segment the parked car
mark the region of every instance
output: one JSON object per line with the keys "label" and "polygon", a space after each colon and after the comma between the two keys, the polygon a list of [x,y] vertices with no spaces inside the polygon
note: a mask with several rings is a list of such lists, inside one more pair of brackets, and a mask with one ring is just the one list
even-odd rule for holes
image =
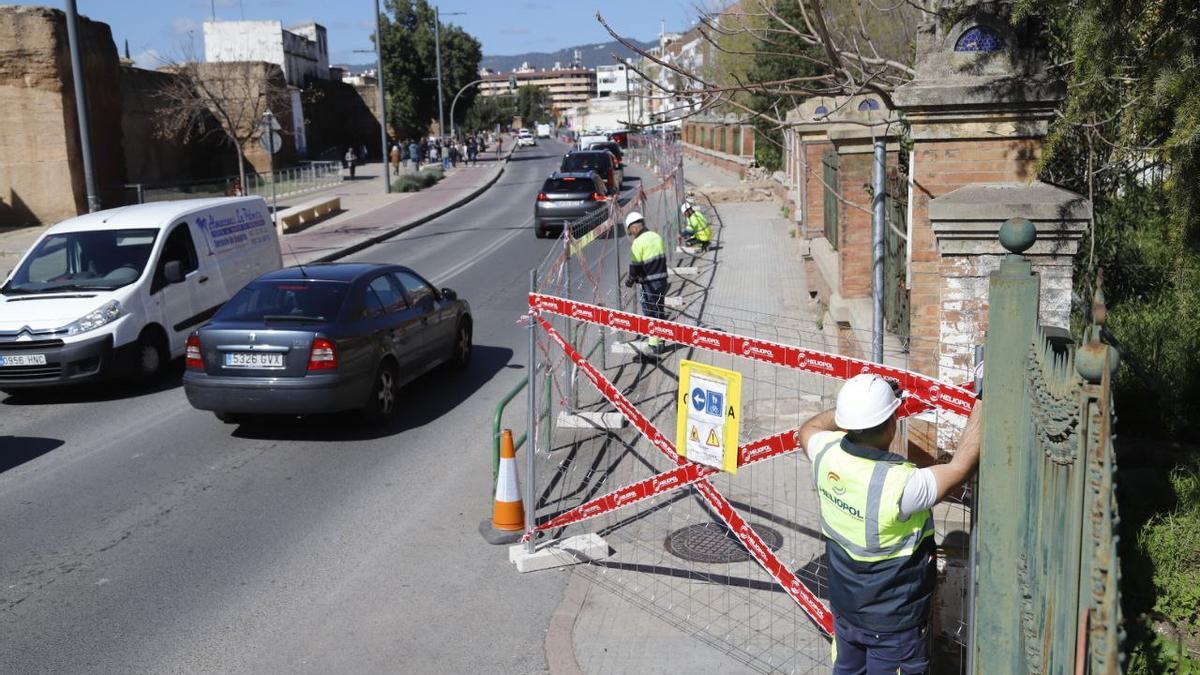
{"label": "parked car", "polygon": [[606,183],[608,187],[607,194],[615,194],[620,191],[623,180],[623,171],[615,157],[609,152],[605,150],[597,150],[593,151],[574,151],[567,154],[563,159],[559,171],[566,173],[574,173],[590,171],[597,173]]}
{"label": "parked car", "polygon": [[449,289],[438,290],[411,269],[402,266],[355,263],[328,263],[290,267],[261,276],[241,290],[205,325],[188,338],[184,390],[193,407],[214,412],[224,422],[239,423],[249,414],[298,415],[358,410],[371,422],[384,422],[395,413],[398,388],[443,363],[460,370],[469,364],[472,348],[472,320],[468,304]]}
{"label": "parked car", "polygon": [[521,128],[517,134],[517,140],[518,146],[532,146],[536,145],[536,140],[527,128]]}
{"label": "parked car", "polygon": [[556,172],[546,179],[536,198],[534,214],[534,232],[537,239],[549,236],[551,230],[561,231],[567,223],[607,209],[606,184],[594,171],[571,173]]}
{"label": "parked car", "polygon": [[620,168],[624,169],[623,160],[623,155],[621,147],[616,142],[610,141],[603,142],[595,142],[591,143],[588,149],[591,150],[608,150],[617,160]]}
{"label": "parked car", "polygon": [[158,375],[170,360],[183,355],[188,334],[214,314],[233,293],[261,274],[282,267],[278,235],[262,197],[168,201],[110,209],[65,220],[44,232],[17,264],[0,290],[0,390],[13,391],[26,388],[67,385],[129,373],[147,379]]}

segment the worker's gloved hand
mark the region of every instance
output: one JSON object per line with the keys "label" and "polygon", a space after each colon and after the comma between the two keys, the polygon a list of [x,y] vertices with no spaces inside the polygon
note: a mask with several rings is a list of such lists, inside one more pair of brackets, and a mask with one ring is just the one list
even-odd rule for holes
{"label": "worker's gloved hand", "polygon": [[636,282],[632,277],[626,277],[624,281],[624,285],[628,288],[633,287]]}

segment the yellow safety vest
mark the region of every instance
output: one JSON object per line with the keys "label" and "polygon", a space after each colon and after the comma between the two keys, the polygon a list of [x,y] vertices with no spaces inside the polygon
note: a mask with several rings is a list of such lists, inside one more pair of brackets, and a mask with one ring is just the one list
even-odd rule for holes
{"label": "yellow safety vest", "polygon": [[702,242],[707,242],[711,241],[712,231],[705,217],[698,211],[693,209],[692,215],[687,218],[685,233],[696,238],[696,240]]}
{"label": "yellow safety vest", "polygon": [[869,459],[847,452],[842,445],[845,432],[837,432],[813,457],[814,480],[819,499],[822,532],[855,560],[865,562],[880,561],[911,556],[924,539],[933,535],[933,521],[929,510],[917,512],[902,521],[899,506],[907,480],[918,467],[894,454],[878,451],[880,459]]}

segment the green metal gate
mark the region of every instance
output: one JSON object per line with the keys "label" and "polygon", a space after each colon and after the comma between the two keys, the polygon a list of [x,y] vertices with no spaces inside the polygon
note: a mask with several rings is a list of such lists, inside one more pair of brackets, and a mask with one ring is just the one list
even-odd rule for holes
{"label": "green metal gate", "polygon": [[1023,253],[1036,240],[1034,224],[1024,220],[1006,222],[999,237],[1010,253],[990,279],[987,339],[985,353],[983,438],[975,507],[976,566],[971,618],[971,673],[1026,673],[1037,675],[1068,673],[1116,674],[1124,671],[1117,545],[1118,514],[1114,490],[1115,460],[1112,430],[1111,378],[1118,361],[1117,351],[1099,340],[1104,316],[1103,295],[1097,287],[1090,325],[1080,346],[1051,343],[1038,324],[1039,282]]}
{"label": "green metal gate", "polygon": [[897,337],[901,344],[907,347],[910,333],[910,297],[907,282],[907,241],[903,234],[907,232],[908,186],[907,173],[894,166],[888,170],[886,177],[885,214],[887,221],[884,231],[884,311],[885,329]]}
{"label": "green metal gate", "polygon": [[829,244],[834,250],[838,250],[838,225],[839,203],[838,195],[839,185],[838,177],[839,169],[839,160],[837,152],[832,149],[824,151],[822,158],[824,189],[823,196],[824,228],[824,234]]}

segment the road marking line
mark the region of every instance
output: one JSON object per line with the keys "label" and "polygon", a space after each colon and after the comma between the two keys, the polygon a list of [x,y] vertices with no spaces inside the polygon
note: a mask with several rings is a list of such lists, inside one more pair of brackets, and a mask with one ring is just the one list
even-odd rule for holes
{"label": "road marking line", "polygon": [[532,224],[533,218],[531,217],[518,227],[505,236],[497,240],[491,245],[439,275],[433,280],[435,286],[440,286],[450,279],[476,264],[493,253],[499,248],[521,234],[527,232],[526,228]]}

